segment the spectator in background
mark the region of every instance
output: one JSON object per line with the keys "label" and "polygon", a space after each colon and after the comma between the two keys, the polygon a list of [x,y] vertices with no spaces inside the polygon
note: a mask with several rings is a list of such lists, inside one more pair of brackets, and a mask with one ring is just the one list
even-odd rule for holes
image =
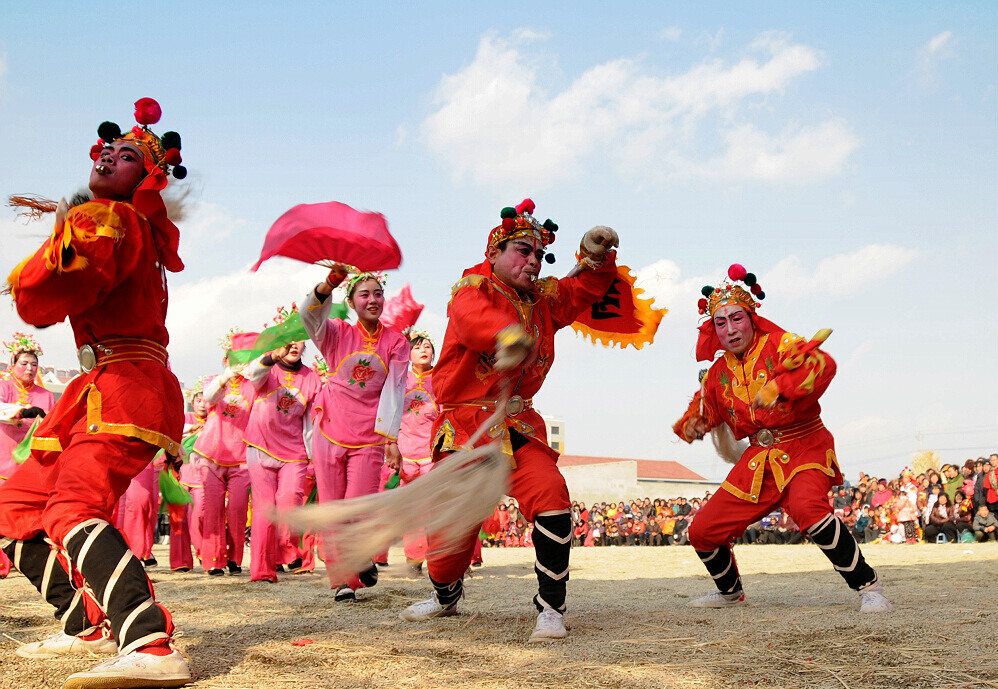
{"label": "spectator in background", "polygon": [[956,498],[954,502],[954,522],[961,540],[966,532],[973,532],[972,525],[974,515],[974,511],[973,502],[961,488],[956,493]]}
{"label": "spectator in background", "polygon": [[899,529],[896,535],[900,537],[900,542],[910,543],[917,543],[919,539],[918,528],[918,522],[919,516],[915,505],[913,504],[908,495],[904,490],[899,490],[896,495],[893,505],[893,509]]}
{"label": "spectator in background", "polygon": [[934,504],[929,509],[924,531],[925,541],[931,543],[936,542],[939,534],[944,534],[947,542],[958,542],[958,532],[954,518],[954,510],[947,493],[941,492]]}
{"label": "spectator in background", "polygon": [[985,503],[987,504],[989,511],[992,515],[998,513],[998,453],[990,455],[989,465],[985,467],[985,474],[983,478]]}
{"label": "spectator in background", "polygon": [[870,506],[863,504],[857,516],[855,524],[851,529],[854,536],[859,543],[867,543],[871,541],[867,540],[866,534],[871,522],[870,511]]}
{"label": "spectator in background", "polygon": [[942,473],[944,480],[943,490],[948,496],[951,505],[955,500],[955,493],[963,484],[963,480],[959,469],[954,464],[946,464],[942,469]]}
{"label": "spectator in background", "polygon": [[973,521],[973,530],[977,541],[981,542],[985,542],[990,539],[998,541],[998,520],[990,511],[987,505],[981,505]]}
{"label": "spectator in background", "polygon": [[838,487],[832,498],[832,503],[833,513],[837,516],[841,517],[843,515],[845,507],[851,507],[852,503],[852,497],[847,494],[846,487],[843,485]]}
{"label": "spectator in background", "polygon": [[888,504],[891,500],[893,496],[893,491],[889,488],[887,479],[880,479],[878,486],[872,497],[870,504],[871,508],[878,508]]}

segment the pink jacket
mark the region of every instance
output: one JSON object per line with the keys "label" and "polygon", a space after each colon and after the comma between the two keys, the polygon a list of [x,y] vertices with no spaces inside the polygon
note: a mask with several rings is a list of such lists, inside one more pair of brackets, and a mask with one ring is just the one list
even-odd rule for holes
{"label": "pink jacket", "polygon": [[255,397],[243,440],[246,445],[257,448],[275,459],[285,462],[308,462],[308,457],[303,436],[303,420],[307,409],[322,387],[319,377],[310,367],[303,365],[296,371],[283,370],[280,365],[264,366],[260,359],[251,363],[247,370],[247,377],[255,388]]}
{"label": "pink jacket", "polygon": [[412,461],[422,461],[430,458],[431,454],[430,448],[433,424],[439,413],[439,408],[433,396],[432,369],[423,374],[410,370],[408,374],[403,406],[401,425],[398,438],[398,447],[403,458]]}
{"label": "pink jacket", "polygon": [[233,375],[230,368],[223,375],[212,377],[204,383],[204,399],[209,407],[209,413],[203,429],[194,445],[194,451],[220,466],[235,466],[245,463],[245,445],[243,438],[254,396],[253,386],[248,380],[240,375]]}
{"label": "pink jacket", "polygon": [[47,412],[51,410],[55,402],[54,394],[38,384],[26,389],[14,379],[0,380],[0,479],[8,479],[19,466],[12,459],[11,454],[18,444],[24,439],[35,419],[13,419],[21,409],[36,406]]}
{"label": "pink jacket", "polygon": [[330,368],[326,384],[314,400],[314,418],[317,429],[327,440],[343,447],[356,448],[384,444],[386,439],[397,440],[400,426],[409,354],[408,342],[400,333],[379,325],[374,333],[368,333],[360,323],[350,324],[342,320],[327,318],[332,301],[319,302],[313,291],[307,295],[301,307],[301,318],[306,330]]}

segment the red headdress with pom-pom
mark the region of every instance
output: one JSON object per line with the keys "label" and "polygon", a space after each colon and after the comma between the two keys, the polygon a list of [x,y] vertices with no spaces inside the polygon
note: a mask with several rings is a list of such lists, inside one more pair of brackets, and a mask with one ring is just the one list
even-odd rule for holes
{"label": "red headdress with pom-pom", "polygon": [[170,272],[179,272],[184,266],[177,253],[179,245],[179,230],[169,218],[160,193],[167,185],[167,176],[170,172],[177,179],[184,179],[188,172],[182,164],[180,135],[174,131],[165,132],[161,137],[150,131],[149,125],[158,123],[163,113],[157,101],[151,98],[142,98],[135,102],[134,116],[138,125],[123,133],[117,124],[105,120],[98,128],[98,143],[91,148],[90,157],[96,161],[105,145],[114,141],[124,141],[135,147],[142,153],[146,175],[133,192],[131,201],[136,208],[149,219],[154,231],[157,253],[161,264]]}
{"label": "red headdress with pom-pom", "polygon": [[[782,332],[778,326],[770,321],[757,315],[756,311],[765,295],[755,275],[747,271],[743,265],[735,263],[729,267],[727,273],[728,279],[718,286],[704,286],[701,291],[702,296],[698,302],[699,313],[708,317],[699,327],[700,334],[696,349],[697,361],[712,361],[716,352],[724,348],[716,334],[714,324],[710,317],[721,307],[730,305],[741,306],[751,314],[754,327],[763,332]],[[748,290],[736,283],[743,282]]]}
{"label": "red headdress with pom-pom", "polygon": [[[555,241],[558,225],[549,219],[541,223],[534,218],[535,204],[529,197],[515,207],[504,207],[500,214],[502,221],[500,225],[491,230],[488,241],[488,246],[497,246],[505,242],[522,237],[528,237],[536,240],[544,246],[551,244]],[[553,254],[547,254],[546,259],[549,263],[553,263]]]}

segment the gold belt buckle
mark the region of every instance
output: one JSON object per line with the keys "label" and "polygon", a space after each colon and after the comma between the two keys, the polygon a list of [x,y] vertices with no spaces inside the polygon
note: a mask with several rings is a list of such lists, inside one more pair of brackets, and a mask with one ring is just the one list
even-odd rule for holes
{"label": "gold belt buckle", "polygon": [[78,359],[81,369],[84,373],[88,373],[92,371],[97,364],[97,357],[96,353],[91,345],[87,344],[82,346],[78,350]]}
{"label": "gold belt buckle", "polygon": [[756,439],[759,446],[764,447],[769,447],[773,445],[775,441],[772,431],[768,429],[763,429],[756,433]]}
{"label": "gold belt buckle", "polygon": [[506,416],[512,417],[517,415],[523,411],[525,406],[524,399],[518,395],[514,395],[508,400],[506,407]]}

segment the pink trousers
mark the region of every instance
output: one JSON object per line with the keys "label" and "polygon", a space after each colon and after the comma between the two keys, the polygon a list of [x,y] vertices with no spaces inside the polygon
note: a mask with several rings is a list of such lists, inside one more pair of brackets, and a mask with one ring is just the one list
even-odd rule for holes
{"label": "pink trousers", "polygon": [[248,508],[250,483],[249,474],[245,464],[234,466],[222,466],[206,460],[203,471],[204,491],[202,545],[201,549],[202,565],[207,570],[224,568],[229,560],[238,565],[242,563]]}
{"label": "pink trousers", "polygon": [[152,557],[152,552],[159,508],[158,470],[150,463],[136,476],[131,481],[128,488],[118,502],[116,524],[133,554],[140,560],[146,560]]}
{"label": "pink trousers", "polygon": [[[328,441],[320,435],[313,440],[313,462],[319,503],[372,494],[378,492],[378,481],[384,461],[384,445],[377,445],[359,448],[346,448]],[[320,551],[324,560],[335,559],[335,545],[330,545],[324,538]],[[354,575],[346,582],[330,582],[334,588],[342,584],[347,585],[356,590],[361,586],[358,576]]]}
{"label": "pink trousers", "polygon": [[247,447],[247,465],[252,489],[253,507],[251,530],[251,558],[250,567],[251,581],[269,580],[277,582],[276,565],[291,563],[301,557],[296,535],[285,525],[275,525],[267,516],[272,508],[288,509],[300,505],[304,498],[304,483],[307,466],[306,462],[281,462],[255,447]]}

